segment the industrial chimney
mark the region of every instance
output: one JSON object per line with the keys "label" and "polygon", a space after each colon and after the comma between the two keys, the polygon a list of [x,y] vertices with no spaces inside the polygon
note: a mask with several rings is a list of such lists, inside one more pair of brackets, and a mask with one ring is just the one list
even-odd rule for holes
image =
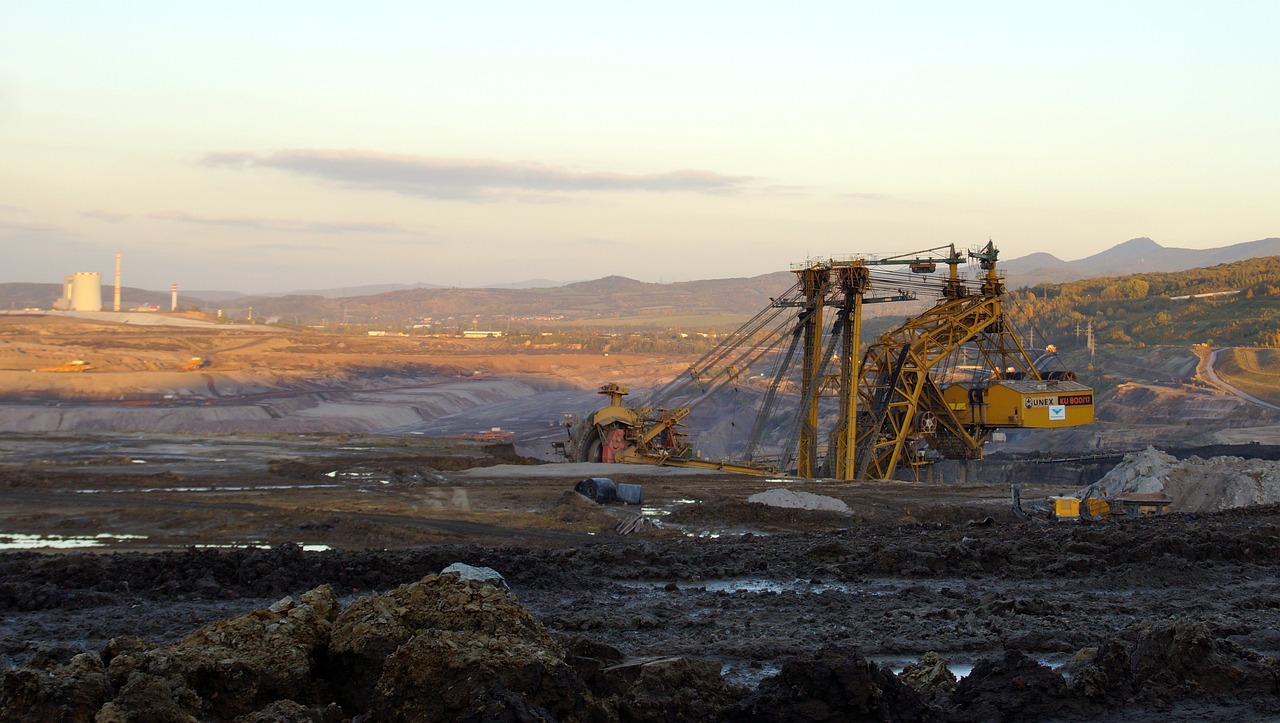
{"label": "industrial chimney", "polygon": [[121,308],[121,253],[117,252],[115,255],[115,278],[113,311],[119,312]]}
{"label": "industrial chimney", "polygon": [[178,285],[175,283],[173,283],[171,289],[171,311],[176,311],[178,307]]}

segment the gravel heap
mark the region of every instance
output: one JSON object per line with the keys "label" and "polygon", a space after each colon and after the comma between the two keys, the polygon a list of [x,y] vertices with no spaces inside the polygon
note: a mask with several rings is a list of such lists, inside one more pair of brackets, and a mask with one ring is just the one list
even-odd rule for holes
{"label": "gravel heap", "polygon": [[747,502],[782,508],[790,508],[836,512],[847,514],[851,512],[847,504],[840,500],[831,497],[789,490],[784,488],[776,488],[752,495],[747,498]]}
{"label": "gravel heap", "polygon": [[1280,463],[1229,456],[1206,458],[1192,457],[1183,462],[1151,446],[1142,451],[1130,454],[1104,477],[1089,488],[1095,497],[1109,497],[1126,493],[1164,493],[1172,499],[1171,511],[1186,512],[1210,512],[1255,505],[1280,503]]}

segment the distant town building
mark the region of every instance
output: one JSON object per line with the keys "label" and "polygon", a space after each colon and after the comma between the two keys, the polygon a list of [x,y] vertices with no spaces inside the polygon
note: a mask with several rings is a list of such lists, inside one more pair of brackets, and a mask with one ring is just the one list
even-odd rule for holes
{"label": "distant town building", "polygon": [[503,336],[503,331],[471,330],[463,330],[463,338],[498,338]]}

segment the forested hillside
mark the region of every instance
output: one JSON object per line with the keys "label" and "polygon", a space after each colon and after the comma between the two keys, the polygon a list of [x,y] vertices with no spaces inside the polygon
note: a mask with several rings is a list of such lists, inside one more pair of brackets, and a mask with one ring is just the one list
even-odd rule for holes
{"label": "forested hillside", "polygon": [[1010,310],[1023,333],[1033,328],[1038,338],[1067,349],[1085,345],[1090,321],[1097,344],[1137,345],[1207,343],[1218,345],[1247,345],[1280,346],[1280,256],[1270,256],[1186,271],[1088,279],[1059,284],[1044,284],[1010,293]]}

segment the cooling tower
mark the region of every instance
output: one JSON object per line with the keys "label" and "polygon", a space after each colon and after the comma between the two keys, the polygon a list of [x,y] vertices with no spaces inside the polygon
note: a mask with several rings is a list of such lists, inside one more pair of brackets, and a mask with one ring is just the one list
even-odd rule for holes
{"label": "cooling tower", "polygon": [[76,272],[67,278],[64,287],[70,310],[77,311],[102,311],[101,276],[100,272]]}

